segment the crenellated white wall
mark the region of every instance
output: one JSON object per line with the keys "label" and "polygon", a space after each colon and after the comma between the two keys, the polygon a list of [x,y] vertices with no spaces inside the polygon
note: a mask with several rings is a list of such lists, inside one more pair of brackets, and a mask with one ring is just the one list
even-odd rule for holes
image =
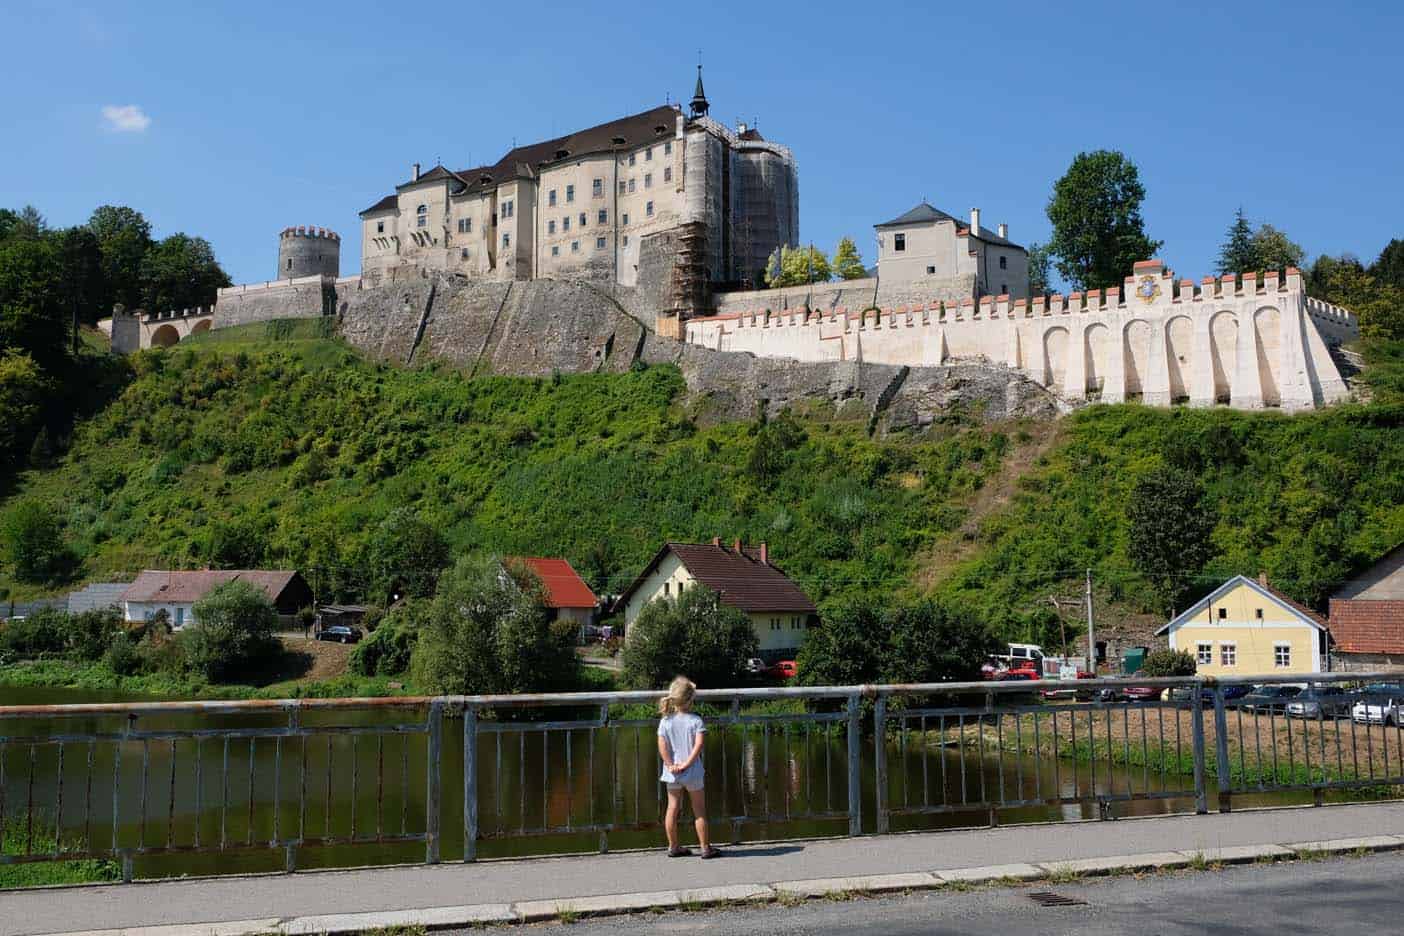
{"label": "crenellated white wall", "polygon": [[1359,336],[1358,323],[1350,312],[1306,297],[1300,271],[1207,278],[1197,288],[1191,280],[1179,281],[1158,261],[1144,261],[1121,288],[1011,301],[1006,296],[867,311],[793,309],[780,312],[757,310],[693,319],[686,323],[686,341],[709,348],[808,361],[853,360],[913,366],[936,366],[953,359],[982,359],[1016,368],[1068,399],[1117,402],[1135,398],[1153,406],[1182,401],[1201,406],[1225,403],[1244,410],[1265,407],[1302,410],[1346,399],[1349,392],[1326,347]]}

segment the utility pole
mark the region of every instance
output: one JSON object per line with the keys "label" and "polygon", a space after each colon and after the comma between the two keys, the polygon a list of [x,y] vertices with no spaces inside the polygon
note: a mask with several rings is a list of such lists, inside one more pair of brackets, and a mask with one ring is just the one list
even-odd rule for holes
{"label": "utility pole", "polygon": [[1085,596],[1087,627],[1087,670],[1096,676],[1096,650],[1093,615],[1091,571],[1089,567],[1086,571],[1085,580]]}

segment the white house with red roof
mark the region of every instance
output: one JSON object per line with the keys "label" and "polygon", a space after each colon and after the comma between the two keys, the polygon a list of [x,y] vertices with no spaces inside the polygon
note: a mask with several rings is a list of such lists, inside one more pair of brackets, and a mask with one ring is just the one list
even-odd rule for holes
{"label": "white house with red roof", "polygon": [[565,558],[509,557],[508,562],[519,562],[531,570],[542,582],[545,587],[547,606],[555,611],[555,620],[568,620],[580,626],[591,623],[598,605],[598,598]]}

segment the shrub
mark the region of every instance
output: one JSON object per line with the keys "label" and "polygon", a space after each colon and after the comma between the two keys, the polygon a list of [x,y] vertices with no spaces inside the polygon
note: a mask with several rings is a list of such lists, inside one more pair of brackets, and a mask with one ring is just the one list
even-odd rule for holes
{"label": "shrub", "polygon": [[11,509],[0,523],[0,533],[6,558],[13,569],[16,578],[24,582],[39,583],[57,580],[69,571],[72,558],[63,541],[62,531],[54,510],[36,500],[24,500]]}
{"label": "shrub", "polygon": [[430,692],[456,694],[540,692],[572,687],[576,668],[573,626],[555,627],[544,603],[544,586],[529,570],[491,558],[465,557],[442,577],[413,653],[412,671],[416,682]]}
{"label": "shrub", "polygon": [[108,651],[115,637],[123,634],[121,614],[114,609],[94,609],[69,617],[66,642],[68,651],[77,658],[86,661],[96,661]]}
{"label": "shrub", "polygon": [[128,676],[135,675],[143,669],[143,660],[130,636],[124,633],[120,633],[113,637],[102,657],[103,665],[118,676]]}
{"label": "shrub", "polygon": [[1180,651],[1168,649],[1159,649],[1147,654],[1139,672],[1147,677],[1195,676],[1197,663],[1194,656],[1187,651]]}
{"label": "shrub", "polygon": [[9,658],[34,659],[49,655],[60,655],[67,649],[66,639],[69,620],[66,613],[56,609],[44,608],[22,619],[12,619],[0,626],[0,653]]}
{"label": "shrub", "polygon": [[419,622],[428,611],[428,601],[411,601],[398,606],[383,617],[374,631],[370,632],[353,650],[350,657],[350,669],[363,676],[386,676],[404,673],[410,666],[415,645],[419,636]]}
{"label": "shrub", "polygon": [[797,658],[801,680],[808,685],[848,685],[871,682],[927,682],[958,681],[978,678],[981,666],[999,646],[988,627],[972,612],[960,610],[945,602],[925,598],[915,603],[877,610],[868,602],[844,604],[826,614],[823,621],[809,632]]}
{"label": "shrub", "polygon": [[428,597],[434,594],[438,578],[450,561],[449,547],[438,530],[408,508],[400,508],[391,512],[375,531],[368,545],[375,569],[376,585],[382,594],[389,595],[397,588],[404,597]]}
{"label": "shrub", "polygon": [[630,629],[623,651],[624,679],[631,688],[647,689],[660,688],[677,675],[685,674],[703,687],[718,688],[738,685],[747,659],[758,655],[758,642],[752,622],[743,612],[722,604],[715,591],[700,586],[685,589],[675,597],[655,599],[645,606]]}
{"label": "shrub", "polygon": [[245,668],[272,649],[277,622],[276,610],[265,593],[249,583],[235,580],[218,586],[193,605],[194,623],[182,631],[177,639],[189,667],[212,680],[220,679]]}

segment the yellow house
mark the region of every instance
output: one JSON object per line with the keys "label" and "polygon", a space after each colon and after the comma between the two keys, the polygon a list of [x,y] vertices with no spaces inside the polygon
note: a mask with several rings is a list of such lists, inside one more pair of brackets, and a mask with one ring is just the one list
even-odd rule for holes
{"label": "yellow house", "polygon": [[762,659],[768,662],[793,658],[818,610],[806,594],[773,563],[766,543],[756,548],[745,547],[739,539],[729,547],[716,538],[709,544],[666,543],[614,604],[615,612],[623,612],[626,641],[632,633],[632,625],[647,604],[655,599],[675,597],[687,588],[700,584],[718,593],[721,603],[742,610],[752,622]]}
{"label": "yellow house", "polygon": [[1240,575],[1229,580],[1161,628],[1156,635],[1168,635],[1169,648],[1194,654],[1199,674],[1219,676],[1313,673],[1326,669],[1328,633],[1326,623],[1319,615],[1272,588],[1262,575],[1257,581]]}

